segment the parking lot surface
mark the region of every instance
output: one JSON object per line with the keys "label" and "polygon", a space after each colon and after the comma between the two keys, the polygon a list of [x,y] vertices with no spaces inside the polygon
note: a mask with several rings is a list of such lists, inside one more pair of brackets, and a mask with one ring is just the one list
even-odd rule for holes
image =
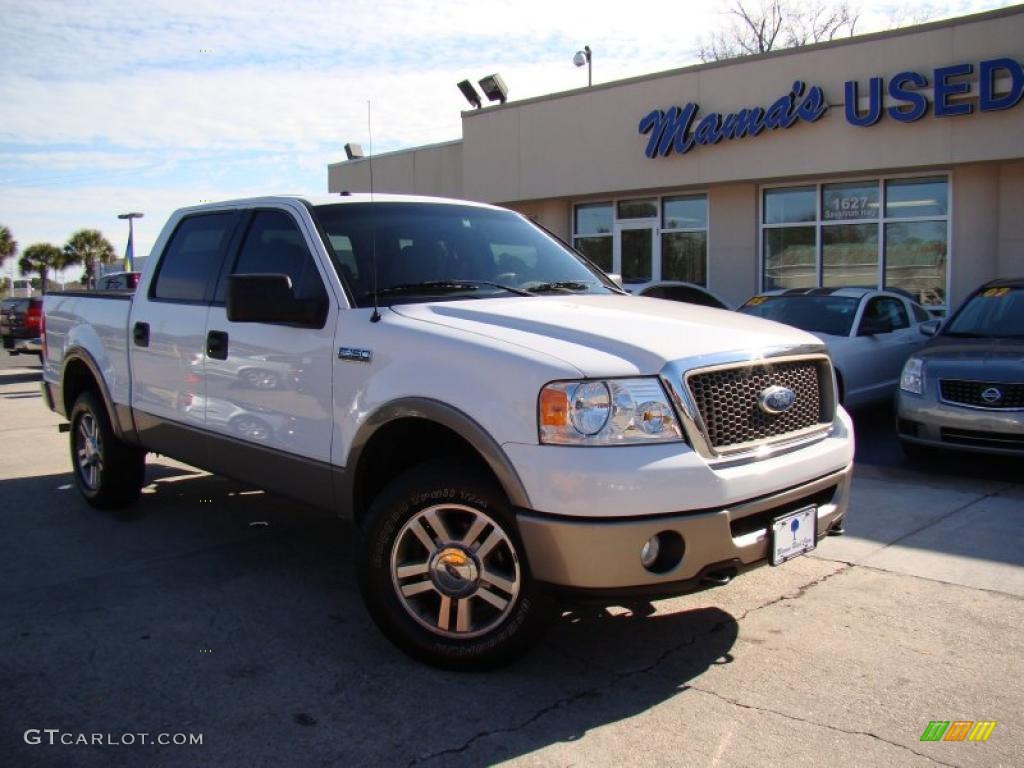
{"label": "parking lot surface", "polygon": [[[38,396],[38,364],[18,356],[0,362],[0,491],[4,526],[0,540],[0,751],[6,765],[524,765],[923,766],[1024,765],[1024,488],[1021,462],[955,457],[921,468],[902,459],[885,408],[855,415],[860,443],[846,537],[825,539],[814,554],[744,575],[726,587],[642,606],[569,607],[538,650],[513,666],[483,676],[436,671],[405,658],[379,634],[362,607],[352,574],[352,531],[307,507],[153,456],[141,501],[125,515],[102,514],[84,503],[73,488],[66,439]],[[922,742],[921,735],[932,721],[996,721],[986,742]],[[201,735],[202,744],[142,744],[142,735]],[[60,743],[94,735],[104,736],[102,744]]]}

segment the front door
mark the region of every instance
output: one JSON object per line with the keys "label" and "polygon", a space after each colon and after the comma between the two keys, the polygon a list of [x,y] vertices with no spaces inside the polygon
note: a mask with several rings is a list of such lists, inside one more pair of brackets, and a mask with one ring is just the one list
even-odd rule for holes
{"label": "front door", "polygon": [[[206,428],[231,442],[240,442],[255,448],[272,450],[277,456],[312,460],[325,465],[329,461],[333,426],[332,409],[332,353],[337,313],[336,302],[328,301],[328,290],[299,220],[285,208],[256,209],[246,223],[237,255],[225,271],[225,276],[232,274],[279,273],[289,276],[295,297],[323,308],[322,315],[309,324],[238,322],[228,321],[225,306],[226,278],[220,280],[207,324],[206,387]],[[258,483],[261,478],[247,476],[248,467],[234,467],[225,473]]]}
{"label": "front door", "polygon": [[615,226],[615,237],[613,253],[613,271],[621,275],[625,286],[630,290],[635,290],[649,283],[660,279],[660,256],[656,222],[632,221],[618,221]]}

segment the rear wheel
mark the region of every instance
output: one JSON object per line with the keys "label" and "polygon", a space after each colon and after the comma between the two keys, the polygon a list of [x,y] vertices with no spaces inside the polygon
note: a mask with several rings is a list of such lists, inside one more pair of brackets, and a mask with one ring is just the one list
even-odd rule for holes
{"label": "rear wheel", "polygon": [[145,452],[118,439],[113,431],[105,408],[95,392],[87,391],[80,395],[73,406],[71,414],[70,444],[71,458],[77,487],[85,499],[93,506],[102,509],[115,509],[129,505],[137,498],[144,483],[145,465]]}
{"label": "rear wheel", "polygon": [[550,602],[536,591],[507,500],[491,481],[446,460],[418,466],[395,479],[374,501],[363,526],[357,562],[360,587],[368,609],[383,633],[407,654],[435,666],[476,671],[497,666],[522,655],[538,640],[550,614]]}

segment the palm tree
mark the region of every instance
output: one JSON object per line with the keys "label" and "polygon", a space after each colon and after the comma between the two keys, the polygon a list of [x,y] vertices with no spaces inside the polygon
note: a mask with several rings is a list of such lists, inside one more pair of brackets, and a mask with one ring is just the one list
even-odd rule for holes
{"label": "palm tree", "polygon": [[18,244],[8,227],[0,225],[0,267],[6,259],[12,256],[17,252]]}
{"label": "palm tree", "polygon": [[51,269],[56,270],[64,267],[64,252],[57,246],[47,243],[36,243],[26,248],[18,262],[19,268],[23,274],[34,273],[39,274],[42,293],[46,293],[48,275]]}
{"label": "palm tree", "polygon": [[64,266],[69,266],[75,264],[82,264],[84,268],[84,281],[87,287],[92,287],[97,265],[103,265],[112,263],[116,257],[113,245],[96,229],[83,229],[74,233],[64,247]]}

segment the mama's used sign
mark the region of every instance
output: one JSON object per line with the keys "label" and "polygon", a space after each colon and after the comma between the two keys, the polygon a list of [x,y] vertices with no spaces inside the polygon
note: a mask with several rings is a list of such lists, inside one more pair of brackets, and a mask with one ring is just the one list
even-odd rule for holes
{"label": "mama's used sign", "polygon": [[[969,115],[975,111],[975,104],[965,97],[976,96],[978,112],[1004,110],[1016,106],[1024,96],[1024,68],[1018,61],[1008,58],[997,58],[979,62],[977,83],[973,94],[970,83],[959,78],[973,75],[975,67],[971,62],[934,69],[931,79],[921,72],[905,71],[888,78],[872,77],[868,81],[866,110],[859,109],[860,83],[856,80],[846,81],[844,88],[844,112],[847,122],[855,126],[866,127],[878,123],[884,115],[901,122],[910,123],[924,117],[931,103],[934,117]],[[807,88],[801,80],[792,84],[789,92],[766,107],[749,107],[724,115],[715,111],[700,117],[700,107],[691,101],[682,107],[672,106],[666,110],[654,109],[639,121],[638,132],[649,136],[645,150],[646,157],[668,156],[674,153],[685,154],[698,145],[713,145],[723,141],[758,135],[767,130],[784,130],[801,121],[811,123],[820,119],[829,108],[820,85]],[[883,97],[888,94],[889,106],[883,106]],[[930,103],[925,90],[930,87],[932,91]]]}

